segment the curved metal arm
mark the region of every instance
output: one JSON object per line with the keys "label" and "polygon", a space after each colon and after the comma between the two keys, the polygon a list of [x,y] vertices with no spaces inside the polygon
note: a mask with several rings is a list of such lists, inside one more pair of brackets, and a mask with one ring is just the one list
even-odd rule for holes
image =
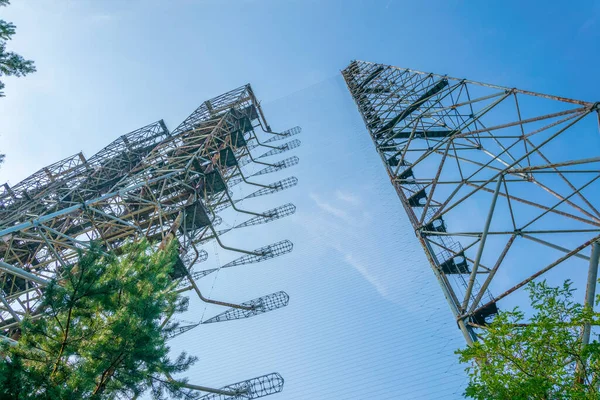
{"label": "curved metal arm", "polygon": [[[276,146],[268,145],[260,142],[256,134],[252,129],[252,137],[258,144],[260,146],[266,147],[274,149],[278,147]],[[275,134],[276,133],[270,132],[271,134]]]}
{"label": "curved metal arm", "polygon": [[248,181],[243,174],[240,167],[238,166],[237,165],[238,172],[242,179],[242,181],[248,184],[265,188],[270,188],[270,186],[253,182]]}
{"label": "curved metal arm", "polygon": [[[241,309],[246,310],[252,310],[255,308],[250,306],[245,306],[231,303],[209,299],[203,296],[200,290],[194,280],[190,272],[189,268],[185,268],[187,277],[191,284],[191,285],[201,300],[207,303],[223,306]],[[196,256],[191,264],[194,265],[195,261],[199,258],[199,253],[195,245],[192,242],[192,247],[196,254]]]}
{"label": "curved metal arm", "polygon": [[[234,201],[229,194],[227,190],[225,190],[226,195],[229,200],[231,204],[233,209],[238,212],[256,216],[268,217],[268,215],[257,213],[245,210],[240,209],[235,206],[235,202]],[[265,187],[269,188],[271,187],[267,186]]]}
{"label": "curved metal arm", "polygon": [[272,164],[263,162],[256,160],[252,157],[251,153],[248,149],[248,154],[247,154],[251,161],[255,163],[264,165],[269,166],[275,166],[275,164]]}

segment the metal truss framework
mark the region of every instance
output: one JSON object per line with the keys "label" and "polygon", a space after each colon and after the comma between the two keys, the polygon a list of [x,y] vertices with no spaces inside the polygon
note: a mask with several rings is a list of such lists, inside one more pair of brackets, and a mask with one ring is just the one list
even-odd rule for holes
{"label": "metal truss framework", "polygon": [[[265,167],[253,175],[261,175],[282,170],[298,163],[297,156],[273,163],[261,160],[299,146],[298,139],[279,145],[273,142],[301,133],[298,127],[279,133],[271,131],[250,85],[246,85],[205,102],[171,133],[162,120],[122,136],[88,159],[80,153],[44,168],[12,187],[4,184],[0,191],[0,333],[8,340],[25,314],[38,318],[45,317],[37,308],[46,285],[52,280],[58,280],[65,266],[78,262],[78,250],[88,247],[92,241],[100,242],[105,249],[117,253],[124,242],[145,237],[157,244],[173,236],[180,242],[180,257],[172,276],[178,291],[194,290],[202,301],[229,308],[205,323],[252,317],[287,305],[288,295],[281,291],[240,304],[207,299],[194,281],[216,270],[194,271],[193,266],[206,260],[209,255],[198,245],[214,239],[224,249],[241,253],[241,257],[223,266],[228,267],[268,260],[292,251],[293,245],[286,240],[253,250],[234,248],[224,244],[220,237],[231,230],[270,222],[295,213],[295,206],[288,204],[263,212],[242,209],[238,206],[244,199],[273,193],[295,186],[297,179],[292,177],[267,185],[249,181],[241,167],[249,164]],[[283,379],[277,374],[272,374],[217,389],[195,387],[212,393],[205,398],[256,398],[282,391]],[[229,207],[248,216],[248,220],[219,233],[213,228],[222,221],[215,213]],[[242,199],[233,200],[230,187],[241,183],[256,187],[256,191]],[[172,332],[179,334],[201,324],[182,326]],[[255,157],[250,150],[263,148],[264,154]],[[260,141],[256,128],[261,128],[264,142]]]}
{"label": "metal truss framework", "polygon": [[[600,217],[598,197],[600,190],[599,104],[547,95],[363,61],[353,61],[342,73],[418,238],[468,344],[477,339],[477,332],[498,310],[498,302],[517,306],[522,294],[521,288],[534,279],[551,275],[578,280],[580,275],[597,268],[598,251],[591,256],[589,248],[596,248],[600,232]],[[590,273],[591,286],[586,297],[595,290],[595,280]]]}

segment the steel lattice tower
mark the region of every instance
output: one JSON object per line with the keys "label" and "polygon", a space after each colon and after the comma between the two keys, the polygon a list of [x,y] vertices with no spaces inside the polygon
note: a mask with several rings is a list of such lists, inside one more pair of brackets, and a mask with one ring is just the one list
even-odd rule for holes
{"label": "steel lattice tower", "polygon": [[[240,249],[225,245],[220,237],[231,230],[270,222],[295,213],[295,205],[289,204],[259,212],[242,209],[243,200],[278,192],[296,185],[298,179],[291,177],[266,185],[247,179],[285,169],[299,163],[296,156],[273,162],[270,157],[292,149],[301,143],[295,139],[280,145],[276,142],[301,133],[299,126],[280,133],[272,132],[250,85],[246,85],[205,102],[171,133],[161,120],[120,137],[88,159],[80,153],[44,168],[12,187],[5,184],[0,192],[0,339],[8,340],[25,314],[43,318],[37,307],[46,285],[53,279],[59,279],[63,267],[78,262],[78,250],[85,248],[93,241],[99,241],[105,249],[116,252],[126,241],[146,237],[157,244],[174,235],[181,245],[179,260],[171,277],[179,283],[177,291],[193,290],[202,301],[226,307],[225,311],[203,322],[212,323],[250,317],[286,306],[290,297],[283,291],[238,304],[208,299],[202,294],[195,281],[215,271],[196,269],[209,255],[198,246],[214,239],[224,249],[240,253],[240,257],[220,267],[226,268],[273,259],[292,250],[292,243],[285,240],[256,249]],[[284,381],[279,374],[273,373],[218,389],[202,388],[210,393],[203,399],[256,398],[282,391]],[[229,207],[248,216],[246,221],[219,232],[215,228],[222,220],[216,213]],[[231,187],[239,184],[254,186],[256,191],[241,199],[232,199]],[[174,335],[183,333],[201,324],[201,322],[180,326]],[[243,172],[248,164],[263,168],[251,174]]]}
{"label": "steel lattice tower", "polygon": [[599,104],[547,95],[374,63],[353,61],[342,73],[398,195],[467,343],[477,339],[477,329],[498,312],[498,302],[505,302],[511,306],[519,304],[522,287],[534,279],[551,275],[583,281],[588,277],[586,305],[593,301],[599,252],[597,242],[600,232],[600,189]]}

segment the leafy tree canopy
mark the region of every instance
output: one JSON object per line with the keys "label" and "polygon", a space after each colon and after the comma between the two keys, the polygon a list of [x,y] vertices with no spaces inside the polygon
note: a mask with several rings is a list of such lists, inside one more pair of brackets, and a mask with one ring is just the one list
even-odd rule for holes
{"label": "leafy tree canopy", "polygon": [[[2,19],[0,19],[0,78],[4,76],[13,76],[20,77],[36,71],[33,61],[24,59],[21,55],[6,50],[7,41],[11,40],[16,31],[16,26],[13,24]],[[6,85],[0,80],[0,97],[4,96],[2,91]],[[9,5],[9,0],[0,0],[0,7]]]}
{"label": "leafy tree canopy", "polygon": [[155,398],[162,398],[167,394],[175,398],[194,398],[198,394],[185,388],[185,381],[173,381],[172,375],[186,370],[196,360],[183,354],[174,360],[169,360],[166,336],[175,325],[162,326],[165,316],[185,309],[188,302],[173,290],[174,283],[170,275],[177,257],[177,245],[175,240],[163,250],[153,251],[146,241],[128,244],[120,256],[106,255],[97,246],[83,254],[76,265],[66,266],[60,282],[54,281],[46,289],[40,311],[46,315],[33,321],[31,316],[22,320],[20,337],[16,345],[0,344],[0,399],[98,399],[131,398],[150,390]]}
{"label": "leafy tree canopy", "polygon": [[534,316],[526,318],[525,313],[518,308],[500,312],[482,334],[481,339],[472,346],[458,351],[461,361],[470,365],[467,369],[470,379],[465,395],[475,399],[598,399],[600,379],[600,344],[596,340],[583,347],[582,340],[582,328],[584,324],[599,325],[600,314],[573,301],[574,288],[567,280],[561,288],[550,287],[544,282],[529,284],[528,289]]}

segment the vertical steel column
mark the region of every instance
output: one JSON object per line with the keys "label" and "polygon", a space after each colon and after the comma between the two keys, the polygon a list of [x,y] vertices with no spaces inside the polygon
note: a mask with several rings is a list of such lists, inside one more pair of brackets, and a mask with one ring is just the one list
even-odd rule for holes
{"label": "vertical steel column", "polygon": [[[582,194],[582,190],[597,180],[599,157],[553,162],[542,153],[542,148],[552,151],[568,144],[563,134],[594,112],[600,117],[599,104],[494,85],[387,65],[354,60],[341,72],[417,235],[468,344],[478,340],[477,334],[498,311],[498,301],[572,257],[584,258],[590,265],[585,307],[593,308],[600,255],[598,207]],[[516,266],[505,260],[508,251],[518,243],[517,251],[523,251],[524,244],[520,237],[568,254],[549,264],[541,257],[534,257],[529,277],[494,298],[488,291],[501,265],[509,276]],[[474,228],[464,232],[453,229],[454,219],[464,218],[464,210],[484,204],[489,200],[487,217],[468,221]],[[585,173],[571,166],[589,163],[590,169],[584,171],[595,175],[579,189],[566,177],[565,173]],[[586,233],[585,241],[573,251],[558,245],[567,233]],[[512,228],[497,230],[490,226],[494,219],[511,218]],[[521,98],[541,103],[522,115],[519,103]],[[496,238],[506,236],[504,248],[486,242],[491,234]],[[580,326],[579,331],[587,345],[591,332],[591,326]],[[591,246],[594,260],[577,253]],[[575,196],[580,197],[590,211],[569,200]],[[498,195],[506,199],[508,208],[498,209]],[[531,229],[531,225],[542,219],[546,224],[541,230]],[[557,112],[546,100],[562,104],[564,111]],[[535,144],[528,138],[539,134],[542,141]],[[493,268],[484,267],[483,252]],[[552,196],[546,198],[536,194],[540,189]],[[530,235],[547,234],[544,241]],[[503,100],[513,95],[515,105]],[[543,210],[541,214],[531,212],[532,207]],[[437,229],[434,224],[435,218],[443,223]],[[482,286],[477,281],[482,275],[486,277]],[[456,165],[446,162],[448,157],[454,158]],[[485,295],[491,299],[479,307]],[[558,209],[572,207],[576,213]],[[468,189],[468,193],[458,196],[459,192]],[[445,184],[446,191],[436,189]],[[448,227],[441,217],[451,222]],[[531,189],[521,192],[523,185]],[[543,251],[536,247],[531,252]],[[545,184],[536,178],[543,177]]]}
{"label": "vertical steel column", "polygon": [[486,221],[481,235],[479,248],[478,249],[470,277],[465,296],[462,306],[462,312],[466,311],[470,296],[472,292],[473,286],[475,282],[477,272],[480,262],[487,238],[490,225],[493,218],[496,203],[503,178],[501,174],[498,178],[498,181],[492,200]]}
{"label": "vertical steel column", "polygon": [[[586,289],[585,307],[593,310],[596,291],[596,286],[598,277],[598,268],[600,256],[600,243],[594,242],[592,245],[592,249],[588,273],[588,279]],[[591,324],[586,323],[583,330],[582,341],[583,346],[588,345],[591,333]]]}

